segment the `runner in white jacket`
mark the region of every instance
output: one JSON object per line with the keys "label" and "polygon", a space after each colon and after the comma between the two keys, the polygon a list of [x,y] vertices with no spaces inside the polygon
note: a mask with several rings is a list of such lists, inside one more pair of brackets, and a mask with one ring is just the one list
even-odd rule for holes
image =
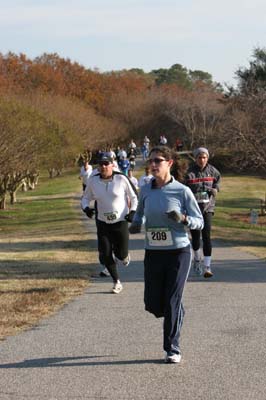
{"label": "runner in white jacket", "polygon": [[114,282],[112,292],[117,293],[121,292],[122,288],[118,273],[116,262],[120,262],[126,266],[129,264],[130,258],[128,252],[128,241],[129,239],[127,223],[132,221],[138,203],[137,194],[127,177],[123,174],[113,170],[114,166],[110,157],[104,154],[99,161],[99,173],[92,175],[88,181],[87,186],[81,201],[81,207],[88,217],[92,218],[94,211],[90,206],[91,202],[97,201],[97,216],[96,221],[98,240],[105,266],[109,271]]}

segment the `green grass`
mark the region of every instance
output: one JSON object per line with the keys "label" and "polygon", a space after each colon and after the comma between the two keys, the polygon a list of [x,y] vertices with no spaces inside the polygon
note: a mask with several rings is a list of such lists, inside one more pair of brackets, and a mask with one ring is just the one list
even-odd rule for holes
{"label": "green grass", "polygon": [[[18,192],[18,202],[14,205],[7,204],[7,210],[0,212],[0,238],[37,237],[44,237],[63,236],[65,241],[70,248],[78,247],[84,251],[86,247],[86,240],[79,240],[79,235],[84,235],[84,228],[80,221],[79,199],[81,195],[81,182],[78,178],[79,169],[73,168],[64,172],[62,176],[50,179],[46,170],[41,176],[35,191]],[[259,223],[255,226],[250,224],[250,209],[255,209],[260,213],[260,199],[265,199],[266,187],[266,180],[260,177],[252,176],[237,176],[227,175],[222,178],[221,190],[217,197],[217,205],[213,225],[213,237],[224,240],[229,245],[242,246],[262,257],[266,257],[266,253],[263,249],[266,242],[266,217],[259,217]],[[136,175],[143,174],[142,170],[136,171]],[[71,241],[72,235],[76,235],[75,239]]]}
{"label": "green grass", "polygon": [[4,218],[2,221],[1,228],[7,234],[32,234],[37,233],[41,234],[48,230],[49,230],[50,234],[56,231],[67,232],[75,221],[76,219],[76,213],[74,208],[70,207],[71,199],[54,199],[42,200],[35,199],[31,200],[21,200],[4,214],[9,218]]}
{"label": "green grass", "polygon": [[17,197],[17,203],[10,205],[7,198],[7,209],[0,211],[1,228],[0,233],[8,236],[15,235],[43,235],[49,232],[49,234],[62,234],[67,235],[69,231],[71,234],[79,232],[77,220],[77,207],[74,207],[74,203],[79,204],[79,197],[81,193],[81,182],[78,178],[78,172],[76,169],[67,171],[61,176],[51,179],[46,176],[41,175],[39,182],[35,190],[24,192],[18,190]]}
{"label": "green grass", "polygon": [[36,190],[24,192],[25,193],[21,192],[20,197],[37,196],[54,195],[65,194],[70,193],[74,191],[80,191],[81,185],[81,180],[78,179],[79,173],[79,168],[71,168],[64,170],[62,175],[51,179],[48,176],[48,171],[42,171],[37,185]]}
{"label": "green grass", "polygon": [[97,262],[96,242],[86,230],[80,206],[81,188],[81,182],[78,178],[78,169],[73,169],[64,172],[62,176],[51,179],[47,175],[41,176],[39,183],[34,191],[24,192],[17,192],[17,203],[13,205],[7,204],[7,210],[0,210],[0,261],[2,265],[0,276],[14,276],[30,275],[52,277],[88,277],[95,268],[92,264]]}
{"label": "green grass", "polygon": [[266,239],[266,216],[259,215],[258,224],[254,225],[250,223],[250,212],[253,208],[260,215],[260,200],[265,200],[266,186],[266,181],[263,177],[249,176],[235,176],[227,175],[222,178],[221,190],[217,197],[217,205],[213,225],[213,238],[221,239],[229,245],[241,247],[255,254],[260,257],[266,257],[266,251],[265,247]]}

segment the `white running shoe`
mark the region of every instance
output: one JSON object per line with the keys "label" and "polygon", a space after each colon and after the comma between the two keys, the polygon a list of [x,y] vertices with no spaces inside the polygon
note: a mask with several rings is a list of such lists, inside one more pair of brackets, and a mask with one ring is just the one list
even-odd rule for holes
{"label": "white running shoe", "polygon": [[204,278],[211,278],[213,276],[213,272],[212,272],[210,267],[205,267],[204,270]]}
{"label": "white running shoe", "polygon": [[102,277],[109,277],[110,275],[110,274],[107,268],[104,268],[100,273],[99,275]]}
{"label": "white running shoe", "polygon": [[181,359],[181,354],[179,353],[180,354],[173,353],[169,352],[171,353],[167,353],[165,357],[165,363],[180,363]]}
{"label": "white running shoe", "polygon": [[120,281],[116,281],[118,282],[114,283],[114,285],[112,289],[112,292],[116,294],[118,294],[122,291],[123,287]]}

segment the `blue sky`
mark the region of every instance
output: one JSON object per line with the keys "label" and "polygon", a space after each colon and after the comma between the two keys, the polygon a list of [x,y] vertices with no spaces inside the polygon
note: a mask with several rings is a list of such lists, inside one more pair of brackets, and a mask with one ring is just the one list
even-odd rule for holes
{"label": "blue sky", "polygon": [[115,0],[0,0],[0,53],[5,54],[9,51],[26,54],[30,59],[45,53],[57,53],[62,57],[76,61],[88,68],[96,68],[103,72],[117,69],[141,68],[148,72],[153,69],[168,68],[172,65],[178,63],[192,70],[198,69],[211,73],[214,80],[224,83],[235,84],[234,73],[239,67],[248,66],[254,47],[266,47],[266,0],[260,0]]}

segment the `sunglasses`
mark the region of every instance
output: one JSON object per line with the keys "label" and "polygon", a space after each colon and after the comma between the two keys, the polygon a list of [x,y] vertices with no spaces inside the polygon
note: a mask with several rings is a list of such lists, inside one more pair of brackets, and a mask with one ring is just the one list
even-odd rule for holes
{"label": "sunglasses", "polygon": [[99,161],[99,166],[107,166],[111,164],[109,161],[101,161],[100,163]]}
{"label": "sunglasses", "polygon": [[155,163],[155,164],[159,164],[164,161],[168,161],[166,159],[158,158],[152,158],[154,159],[149,159],[148,161],[150,164]]}

